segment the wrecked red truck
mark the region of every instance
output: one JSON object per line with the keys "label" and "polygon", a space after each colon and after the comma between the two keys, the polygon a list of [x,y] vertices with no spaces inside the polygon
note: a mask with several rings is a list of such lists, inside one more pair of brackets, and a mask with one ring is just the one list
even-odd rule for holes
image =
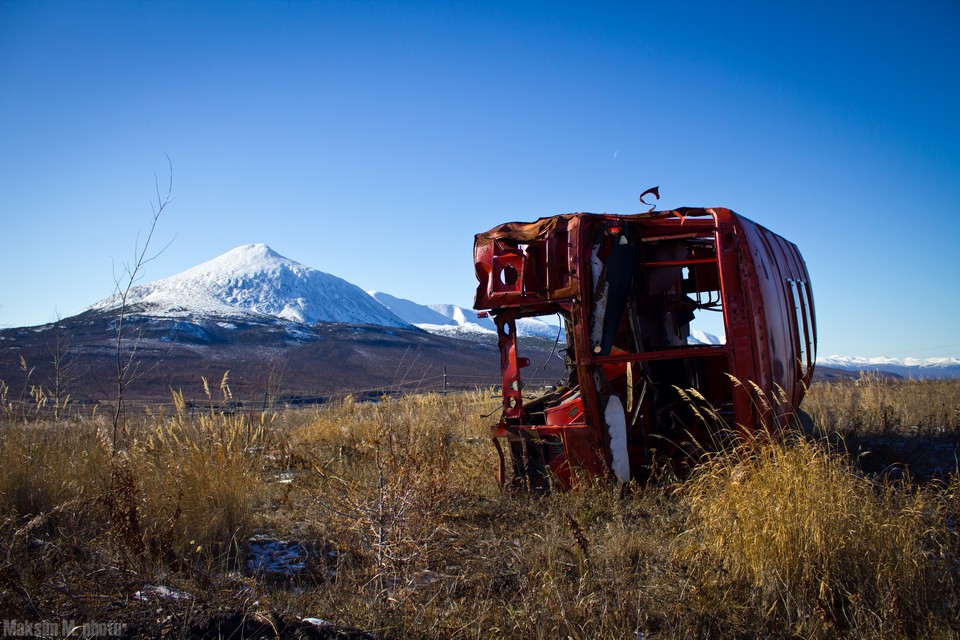
{"label": "wrecked red truck", "polygon": [[[623,482],[646,479],[654,468],[687,466],[722,426],[746,432],[792,421],[813,375],[816,344],[815,314],[809,275],[796,245],[746,218],[724,208],[681,208],[628,215],[577,213],[503,224],[475,236],[474,255],[478,284],[474,307],[489,312],[497,327],[502,379],[502,413],[491,434],[500,458],[500,485],[537,490],[570,489],[578,474],[610,475]],[[525,393],[522,371],[531,361],[522,355],[516,322],[521,318],[559,315],[565,331],[566,380],[536,397]],[[716,340],[694,339],[699,322],[712,320],[720,335]],[[710,410],[697,410],[688,389]]]}

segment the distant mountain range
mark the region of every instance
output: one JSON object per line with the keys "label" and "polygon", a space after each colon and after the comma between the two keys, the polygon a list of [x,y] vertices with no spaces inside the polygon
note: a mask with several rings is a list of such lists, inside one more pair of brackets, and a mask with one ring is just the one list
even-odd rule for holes
{"label": "distant mountain range", "polygon": [[[440,379],[461,387],[494,384],[500,375],[495,324],[472,310],[448,304],[423,305],[379,291],[367,292],[344,280],[283,257],[262,243],[242,246],[178,274],[132,288],[127,299],[127,326],[138,357],[155,363],[138,372],[138,391],[145,398],[169,397],[169,390],[196,383],[200,374],[215,379],[229,369],[235,385],[247,385],[249,395],[270,394],[281,371],[287,396],[300,398],[342,390],[399,388],[397,384],[440,384]],[[61,340],[73,373],[73,392],[75,399],[109,399],[116,372],[116,321],[120,298],[115,294],[56,324],[0,331],[0,378],[12,389],[28,389],[31,384],[50,385],[52,354]],[[866,369],[906,377],[960,377],[960,359],[903,360],[832,357],[818,359],[818,368],[826,377],[848,377]],[[530,318],[519,320],[516,326],[524,348],[550,366],[538,373],[544,380],[563,374],[554,346],[564,338],[557,319]],[[722,339],[702,332],[691,336],[692,343],[715,344]]]}
{"label": "distant mountain range", "polygon": [[834,355],[825,357],[817,357],[817,367],[827,368],[850,372],[874,372],[899,376],[906,378],[924,379],[933,378],[955,378],[960,377],[960,358],[903,358],[899,359],[886,357],[867,358]]}
{"label": "distant mountain range", "polygon": [[[472,311],[451,305],[423,306],[385,294],[371,295],[345,280],[287,259],[263,244],[245,245],[170,277],[134,287],[128,292],[125,323],[125,356],[136,360],[126,398],[145,402],[169,400],[171,389],[198,393],[201,375],[216,382],[227,370],[234,397],[255,401],[311,402],[346,392],[367,396],[415,390],[436,390],[495,385],[499,380],[499,357],[493,324]],[[30,386],[53,387],[56,374],[51,355],[62,349],[61,367],[74,403],[113,399],[116,385],[116,323],[121,297],[114,295],[97,302],[75,316],[42,326],[0,330],[0,380],[15,391],[9,399],[28,399]],[[553,350],[558,327],[531,319],[517,329],[525,352],[544,365],[528,376],[532,385],[554,382],[563,375],[563,363]]]}

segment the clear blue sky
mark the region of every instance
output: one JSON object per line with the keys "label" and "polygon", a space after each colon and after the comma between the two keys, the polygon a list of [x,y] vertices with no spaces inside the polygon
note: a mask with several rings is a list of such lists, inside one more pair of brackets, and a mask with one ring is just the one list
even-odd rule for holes
{"label": "clear blue sky", "polygon": [[0,2],[0,326],[34,325],[75,313],[113,291],[112,266],[131,259],[137,235],[147,229],[155,173],[167,180],[166,153],[173,163],[175,201],[159,221],[156,240],[171,247],[146,268],[146,280],[165,277],[245,243],[264,242],[287,257],[370,288],[423,303],[472,305],[472,236],[499,223],[573,211],[636,213],[642,190],[660,184],[663,206],[727,206],[797,242],[811,270],[820,327],[821,355],[957,356],[960,348],[960,3],[919,0],[915,2],[748,3],[382,2]]}

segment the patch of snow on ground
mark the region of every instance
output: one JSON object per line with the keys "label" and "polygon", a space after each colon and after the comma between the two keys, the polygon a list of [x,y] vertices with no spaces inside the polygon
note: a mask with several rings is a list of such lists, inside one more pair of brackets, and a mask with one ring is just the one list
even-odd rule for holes
{"label": "patch of snow on ground", "polygon": [[292,484],[296,476],[296,472],[290,471],[285,471],[279,473],[277,481],[278,484]]}
{"label": "patch of snow on ground", "polygon": [[266,534],[256,534],[248,540],[249,554],[247,562],[247,569],[252,573],[274,574],[288,576],[304,571],[307,567],[309,552],[301,543],[276,539]]}
{"label": "patch of snow on ground", "polygon": [[309,617],[301,618],[301,621],[322,629],[332,629],[336,628],[336,625],[326,620],[318,618]]}
{"label": "patch of snow on ground", "polygon": [[187,593],[167,586],[146,584],[142,589],[134,594],[134,599],[145,602],[160,600],[179,601],[187,599],[192,599],[193,596]]}

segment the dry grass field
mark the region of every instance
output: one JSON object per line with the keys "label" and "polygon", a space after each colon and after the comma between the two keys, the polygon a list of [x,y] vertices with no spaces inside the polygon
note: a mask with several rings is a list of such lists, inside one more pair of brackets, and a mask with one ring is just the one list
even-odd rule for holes
{"label": "dry grass field", "polygon": [[960,492],[955,455],[960,433],[960,381],[890,381],[866,377],[858,381],[815,384],[804,403],[818,434],[756,439],[705,457],[690,478],[677,479],[664,469],[650,485],[623,487],[584,477],[574,493],[540,496],[500,494],[495,477],[495,454],[486,433],[498,405],[491,392],[412,396],[375,403],[353,402],[267,414],[192,411],[177,397],[174,409],[130,416],[115,448],[110,415],[35,415],[5,404],[0,429],[0,619],[25,623],[115,624],[127,637],[440,638],[953,638],[960,634]]}

